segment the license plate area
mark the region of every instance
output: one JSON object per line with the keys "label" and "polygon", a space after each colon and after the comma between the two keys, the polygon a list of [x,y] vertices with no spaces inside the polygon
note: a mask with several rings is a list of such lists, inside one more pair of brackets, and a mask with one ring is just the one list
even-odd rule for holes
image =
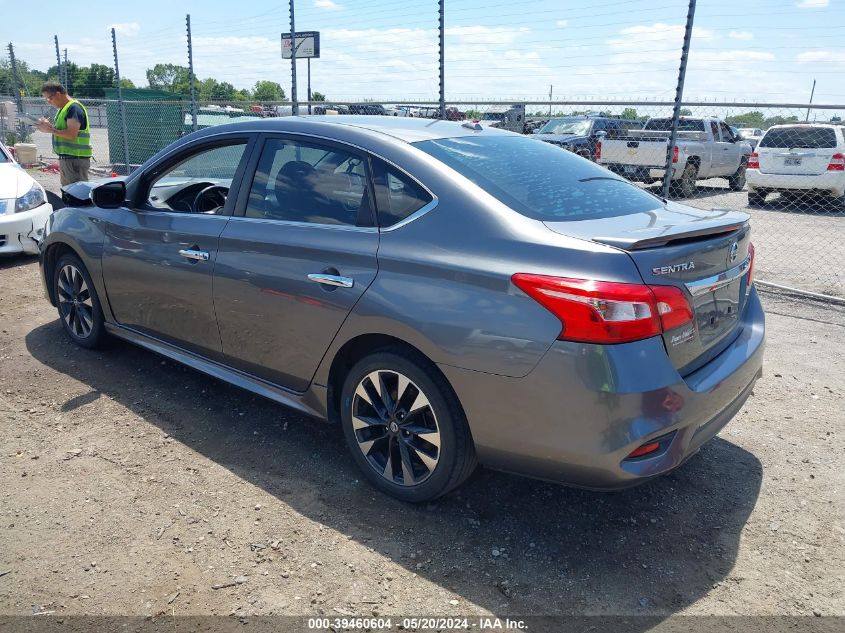
{"label": "license plate area", "polygon": [[784,159],[784,166],[800,166],[803,160],[799,157],[790,157]]}
{"label": "license plate area", "polygon": [[625,173],[628,174],[633,174],[637,173],[639,167],[630,165],[626,165],[624,169]]}
{"label": "license plate area", "polygon": [[694,305],[697,327],[702,345],[708,347],[720,339],[736,326],[742,306],[741,291],[743,278],[738,278],[730,283],[695,298]]}

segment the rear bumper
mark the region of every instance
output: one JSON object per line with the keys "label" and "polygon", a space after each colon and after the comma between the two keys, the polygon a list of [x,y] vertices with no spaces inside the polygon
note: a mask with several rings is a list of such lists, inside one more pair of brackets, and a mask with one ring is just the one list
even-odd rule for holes
{"label": "rear bumper", "polygon": [[[646,165],[630,165],[621,163],[607,162],[602,162],[601,164],[615,173],[623,176],[630,180],[637,181],[647,181],[662,180],[666,171],[664,166]],[[676,167],[672,167],[672,178],[674,179],[680,176]]]}
{"label": "rear bumper", "polygon": [[43,239],[45,227],[48,219],[53,210],[51,204],[46,203],[32,210],[20,213],[0,215],[0,254],[15,254],[22,253],[34,255],[38,253],[38,243]]}
{"label": "rear bumper", "polygon": [[834,197],[842,197],[845,193],[845,172],[827,172],[817,175],[793,175],[764,173],[757,169],[748,169],[746,173],[748,190],[753,192],[760,189],[774,192],[779,191],[826,191]]}
{"label": "rear bumper", "polygon": [[[510,378],[440,366],[457,392],[467,416],[480,461],[491,468],[593,489],[617,489],[631,486],[676,468],[728,423],[747,399],[757,378],[761,375],[765,333],[764,316],[756,291],[752,289],[739,334],[727,349],[695,373],[682,378],[671,364],[660,337],[628,344],[601,346],[557,341],[533,371],[525,378]],[[626,458],[635,448],[653,440],[660,440],[661,449],[648,457],[630,460]]]}

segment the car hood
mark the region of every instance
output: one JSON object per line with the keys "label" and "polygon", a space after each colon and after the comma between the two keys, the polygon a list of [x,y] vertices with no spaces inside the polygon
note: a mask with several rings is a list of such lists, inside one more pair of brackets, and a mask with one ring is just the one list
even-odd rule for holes
{"label": "car hood", "polygon": [[25,195],[32,187],[36,181],[24,170],[16,163],[0,163],[0,199],[14,199]]}
{"label": "car hood", "polygon": [[539,139],[547,142],[559,144],[564,143],[574,143],[574,142],[586,140],[588,137],[583,135],[561,134],[539,133],[535,135]]}

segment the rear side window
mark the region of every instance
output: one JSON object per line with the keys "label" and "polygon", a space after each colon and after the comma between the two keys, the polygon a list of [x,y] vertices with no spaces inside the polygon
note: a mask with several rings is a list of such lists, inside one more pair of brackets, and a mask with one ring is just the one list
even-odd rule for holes
{"label": "rear side window", "polygon": [[660,200],[636,186],[598,166],[556,146],[536,139],[511,135],[466,137],[418,142],[414,145],[444,163],[514,210],[528,217],[543,221],[561,221],[620,216],[656,209],[661,206]]}
{"label": "rear side window", "polygon": [[777,128],[768,131],[759,143],[759,147],[784,148],[803,148],[807,149],[826,148],[835,148],[837,144],[835,131],[831,128],[817,128],[797,126],[793,127]]}
{"label": "rear side window", "polygon": [[384,228],[389,227],[405,219],[428,204],[433,200],[432,196],[417,183],[406,175],[392,167],[383,161],[374,158],[372,162],[379,227]]}

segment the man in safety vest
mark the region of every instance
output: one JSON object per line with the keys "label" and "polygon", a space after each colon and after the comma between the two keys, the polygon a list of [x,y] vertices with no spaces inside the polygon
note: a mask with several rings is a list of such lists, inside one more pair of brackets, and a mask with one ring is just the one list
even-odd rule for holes
{"label": "man in safety vest", "polygon": [[92,153],[89,118],[85,107],[78,101],[69,97],[64,86],[56,82],[48,81],[42,85],[41,92],[46,101],[58,110],[53,124],[43,116],[35,127],[43,132],[52,134],[52,144],[54,152],[58,155],[60,166],[60,180],[62,186],[79,181],[87,181]]}

